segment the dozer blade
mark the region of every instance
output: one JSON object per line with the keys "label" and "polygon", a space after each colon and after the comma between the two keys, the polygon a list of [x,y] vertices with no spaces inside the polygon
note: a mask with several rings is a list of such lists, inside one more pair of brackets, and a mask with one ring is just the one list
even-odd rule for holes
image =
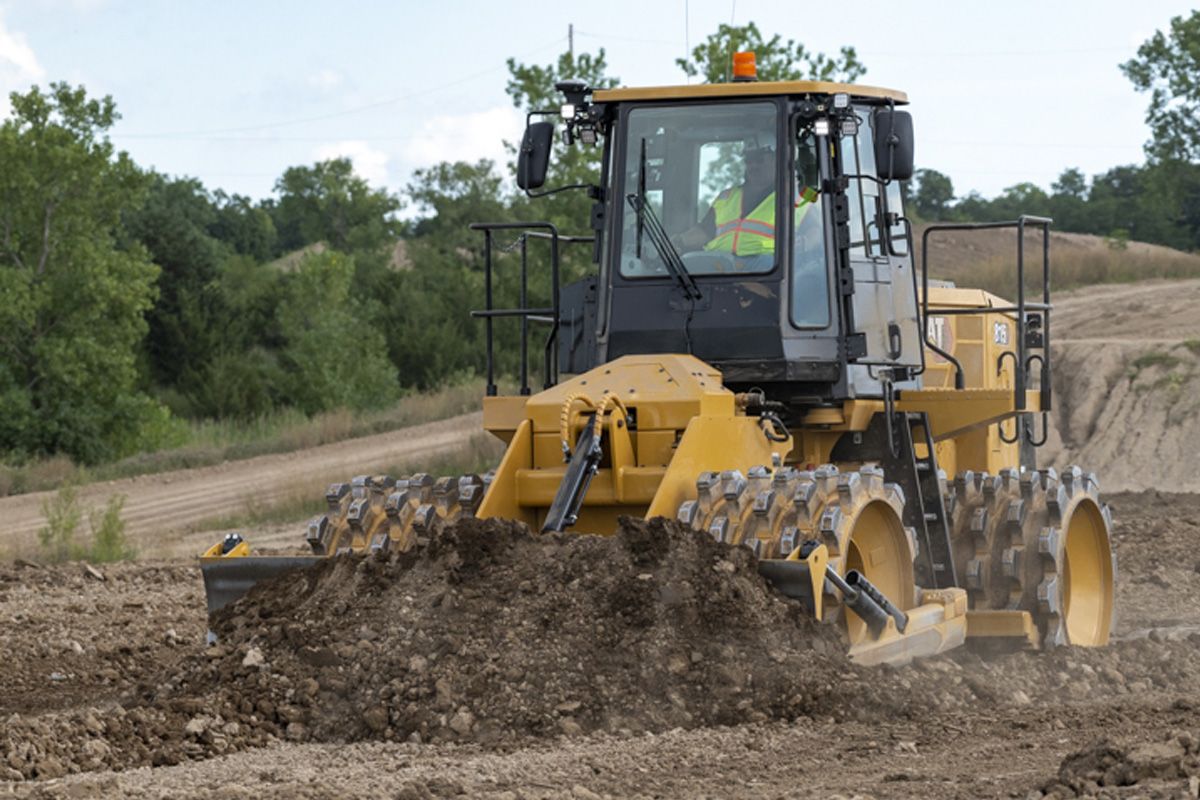
{"label": "dozer blade", "polygon": [[800,557],[799,549],[787,559],[761,559],[758,563],[758,572],[770,583],[785,596],[800,601],[819,620],[823,615],[823,592],[828,561],[828,550],[823,544],[808,549],[804,557]]}
{"label": "dozer blade", "polygon": [[201,566],[207,601],[207,610],[210,615],[243,596],[256,584],[292,570],[309,567],[323,560],[323,556],[308,555],[304,556],[252,556],[225,558],[202,558]]}
{"label": "dozer blade", "polygon": [[810,609],[814,609],[814,598],[812,572],[808,563],[803,561],[778,559],[763,559],[758,562],[758,572],[775,588],[788,598],[798,600]]}

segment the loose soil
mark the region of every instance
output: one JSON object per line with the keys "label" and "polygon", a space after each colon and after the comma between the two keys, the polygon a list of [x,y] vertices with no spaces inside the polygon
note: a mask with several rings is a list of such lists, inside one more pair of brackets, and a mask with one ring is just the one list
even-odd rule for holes
{"label": "loose soil", "polygon": [[[1148,493],[1112,495],[1120,563],[1118,641],[1105,649],[999,654],[962,650],[902,668],[860,668],[848,663],[828,637],[758,579],[750,555],[660,522],[629,522],[616,537],[535,538],[516,525],[473,521],[450,529],[418,554],[387,560],[345,557],[265,586],[215,620],[221,646],[200,648],[204,622],[196,570],[137,564],[106,570],[103,581],[81,575],[81,567],[7,570],[0,594],[9,679],[0,692],[0,773],[15,796],[42,797],[701,797],[962,797],[1185,796],[1195,772],[1196,698],[1200,696],[1200,571],[1194,544],[1200,532],[1200,496]],[[88,633],[97,616],[77,609],[101,602],[142,603],[147,611]],[[139,655],[107,683],[73,683],[110,665],[117,641]],[[75,637],[85,652],[40,647],[58,634]]]}

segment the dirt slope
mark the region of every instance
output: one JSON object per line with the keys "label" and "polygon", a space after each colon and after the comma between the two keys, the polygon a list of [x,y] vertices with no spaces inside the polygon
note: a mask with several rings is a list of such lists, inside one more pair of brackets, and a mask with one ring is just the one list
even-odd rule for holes
{"label": "dirt slope", "polygon": [[[474,413],[393,432],[349,440],[291,453],[264,456],[213,466],[88,485],[79,491],[84,506],[101,506],[110,495],[122,494],[127,496],[123,514],[129,535],[145,555],[199,553],[211,543],[208,535],[187,536],[201,522],[222,516],[246,512],[252,503],[269,504],[305,496],[319,497],[329,482],[402,463],[417,466],[466,443],[481,426],[481,414]],[[0,498],[0,544],[17,550],[33,548],[38,529],[44,525],[42,503],[54,493],[46,492]]]}
{"label": "dirt slope", "polygon": [[1098,474],[1104,490],[1200,491],[1200,470],[1195,469],[1195,456],[1200,450],[1200,280],[1171,282],[1155,281],[1131,285],[1099,286],[1065,294],[1056,300],[1053,321],[1055,408],[1047,445],[1039,454],[1039,464],[1060,467],[1074,462]]}

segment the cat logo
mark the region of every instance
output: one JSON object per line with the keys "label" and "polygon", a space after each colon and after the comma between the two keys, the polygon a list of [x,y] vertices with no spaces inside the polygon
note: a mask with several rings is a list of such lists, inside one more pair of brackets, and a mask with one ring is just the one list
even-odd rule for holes
{"label": "cat logo", "polygon": [[[930,316],[927,320],[927,340],[939,349],[946,352],[952,352],[954,344],[953,327],[949,324],[948,317],[938,316]],[[930,354],[934,363],[947,363],[945,358],[936,351],[930,349]]]}

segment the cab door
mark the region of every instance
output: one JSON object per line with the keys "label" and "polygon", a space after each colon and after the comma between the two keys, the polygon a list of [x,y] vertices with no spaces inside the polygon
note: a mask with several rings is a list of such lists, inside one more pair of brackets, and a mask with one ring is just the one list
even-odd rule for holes
{"label": "cab door", "polygon": [[888,247],[883,192],[889,192],[888,210],[899,212],[899,186],[894,183],[885,188],[870,178],[876,176],[871,109],[858,107],[858,132],[841,136],[838,145],[842,174],[849,176],[847,192],[850,236],[849,261],[854,277],[854,293],[851,298],[855,333],[863,335],[866,353],[858,358],[858,363],[891,366],[920,366],[921,348],[911,256],[903,250],[901,238]]}

